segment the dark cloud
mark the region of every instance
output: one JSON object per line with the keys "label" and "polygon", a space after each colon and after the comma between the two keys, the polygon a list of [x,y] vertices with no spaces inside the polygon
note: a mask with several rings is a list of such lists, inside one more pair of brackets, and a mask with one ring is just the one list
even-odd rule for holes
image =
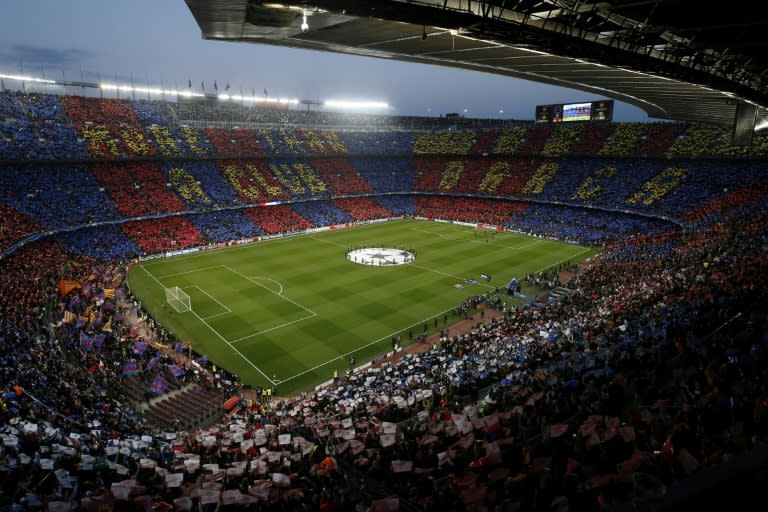
{"label": "dark cloud", "polygon": [[5,62],[17,64],[21,63],[25,65],[64,68],[88,62],[93,57],[93,53],[87,50],[76,48],[60,48],[44,47],[28,45],[14,45],[9,48],[4,50],[0,50],[0,60]]}

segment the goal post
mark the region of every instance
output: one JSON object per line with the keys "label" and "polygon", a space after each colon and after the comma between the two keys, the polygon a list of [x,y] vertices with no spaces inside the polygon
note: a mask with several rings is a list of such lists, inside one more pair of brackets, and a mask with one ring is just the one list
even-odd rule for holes
{"label": "goal post", "polygon": [[187,294],[178,287],[172,287],[170,288],[165,288],[166,300],[171,307],[177,312],[185,312],[191,310],[191,300],[188,294]]}

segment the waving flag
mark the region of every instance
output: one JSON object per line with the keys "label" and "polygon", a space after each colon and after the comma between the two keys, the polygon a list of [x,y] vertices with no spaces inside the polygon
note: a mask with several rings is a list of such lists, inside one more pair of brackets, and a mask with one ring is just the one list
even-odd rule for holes
{"label": "waving flag", "polygon": [[165,393],[170,385],[170,384],[163,376],[158,374],[148,389],[152,392],[156,394],[161,395]]}
{"label": "waving flag", "polygon": [[84,332],[80,331],[80,346],[86,350],[89,351],[93,348],[93,339]]}
{"label": "waving flag", "polygon": [[195,362],[201,365],[205,365],[208,361],[208,357],[205,355],[204,355],[193,360],[195,361]]}
{"label": "waving flag", "polygon": [[159,361],[159,357],[152,357],[146,366],[146,371],[150,371],[156,366]]}
{"label": "waving flag", "polygon": [[67,310],[64,311],[63,320],[64,322],[69,324],[75,322],[77,316],[74,312]]}
{"label": "waving flag", "polygon": [[172,365],[168,367],[172,373],[175,377],[179,377],[185,374],[185,370],[181,365],[175,364],[177,365]]}
{"label": "waving flag", "polygon": [[143,354],[146,350],[148,348],[148,344],[147,342],[143,340],[139,340],[139,341],[134,342],[134,353],[139,354]]}
{"label": "waving flag", "polygon": [[122,373],[123,376],[132,376],[138,374],[138,365],[136,359],[129,359],[125,361]]}

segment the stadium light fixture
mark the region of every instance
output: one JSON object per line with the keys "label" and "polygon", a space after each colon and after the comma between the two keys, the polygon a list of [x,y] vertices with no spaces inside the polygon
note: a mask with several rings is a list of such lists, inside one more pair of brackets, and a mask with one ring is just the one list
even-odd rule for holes
{"label": "stadium light fixture", "polygon": [[20,82],[33,82],[41,84],[55,84],[57,80],[49,80],[46,78],[38,78],[33,76],[21,75],[6,75],[0,73],[0,78],[7,80],[17,80]]}
{"label": "stadium light fixture", "polygon": [[23,75],[16,75],[0,74],[0,79],[16,80],[18,81],[40,83],[51,84],[55,84],[57,81],[53,80],[41,78]]}
{"label": "stadium light fixture", "polygon": [[303,11],[303,20],[301,26],[302,33],[308,31],[309,27],[307,19],[307,15],[306,11]]}
{"label": "stadium light fixture", "polygon": [[360,101],[338,100],[327,100],[322,104],[326,107],[345,109],[384,109],[389,108],[389,104],[385,102],[369,101]]}

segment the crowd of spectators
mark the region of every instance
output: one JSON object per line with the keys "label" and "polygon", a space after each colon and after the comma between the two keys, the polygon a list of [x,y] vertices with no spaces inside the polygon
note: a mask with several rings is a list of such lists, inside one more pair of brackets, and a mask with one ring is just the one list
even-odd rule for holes
{"label": "crowd of spectators", "polygon": [[253,130],[241,129],[221,129],[209,128],[204,131],[207,137],[211,142],[217,154],[229,157],[234,157],[255,156],[264,154],[265,150],[257,140]]}
{"label": "crowd of spectators", "polygon": [[363,197],[352,199],[337,199],[332,202],[335,206],[349,213],[352,217],[353,221],[362,221],[379,219],[390,218],[393,214],[378,203],[373,198]]}
{"label": "crowd of spectators", "polygon": [[[676,157],[759,156],[768,153],[768,136],[756,132],[751,146],[733,146],[730,141],[730,130],[716,125],[673,123],[606,123],[555,125],[504,122],[488,127],[478,120],[459,119],[452,124],[447,118],[404,118],[328,112],[311,112],[254,108],[228,104],[195,103],[91,98],[5,92],[0,93],[0,154],[9,159],[83,159],[89,153],[93,159],[111,159],[135,156],[198,157],[217,155],[221,157],[253,156],[265,153],[338,154],[349,151],[359,154],[501,154],[571,156],[590,154],[621,157]],[[255,124],[250,128],[231,126],[231,130],[184,125],[180,123],[201,119],[241,120]],[[376,131],[383,126],[395,127],[401,131]]]}
{"label": "crowd of spectators", "polygon": [[27,115],[32,125],[37,131],[38,141],[45,146],[45,150],[41,150],[41,154],[45,154],[45,151],[49,152],[52,159],[77,159],[87,157],[87,152],[79,140],[75,128],[68,122],[66,113],[57,96],[52,95],[26,94],[18,96],[18,101]]}
{"label": "crowd of spectators", "polygon": [[395,217],[409,217],[415,215],[415,197],[408,195],[384,195],[373,198],[377,203],[381,205]]}
{"label": "crowd of spectators", "polygon": [[211,243],[222,243],[249,238],[255,238],[265,233],[264,232],[239,210],[224,210],[220,211],[189,215],[187,218],[196,226],[203,236],[205,240]]}
{"label": "crowd of spectators", "polygon": [[179,216],[171,216],[155,219],[126,222],[120,225],[121,230],[128,236],[133,239],[140,250],[140,255],[153,255],[190,248],[204,246],[209,243],[194,223],[187,218]]}
{"label": "crowd of spectators", "polygon": [[281,205],[247,208],[243,210],[244,215],[266,232],[271,235],[283,233],[291,233],[308,229],[314,226],[308,220],[300,215],[291,205],[284,204]]}
{"label": "crowd of spectators", "polygon": [[372,185],[363,178],[348,159],[334,158],[318,159],[308,161],[309,165],[316,170],[322,179],[328,186],[332,193],[338,195],[364,194],[373,192]]}
{"label": "crowd of spectators", "polygon": [[[504,509],[547,510],[558,504],[581,510],[617,510],[653,506],[666,511],[684,491],[696,503],[744,502],[728,479],[716,478],[690,490],[687,482],[710,476],[719,465],[740,472],[739,493],[757,494],[766,470],[764,452],[768,439],[766,313],[766,195],[723,206],[722,220],[692,229],[633,237],[615,243],[574,277],[573,293],[543,307],[515,307],[461,335],[447,335],[427,352],[405,354],[401,359],[349,373],[330,386],[302,396],[238,403],[221,421],[199,431],[158,430],[143,418],[142,407],[125,398],[122,389],[132,377],[121,377],[126,359],[135,359],[146,385],[180,361],[151,347],[141,350],[124,314],[132,299],[121,288],[124,266],[73,258],[53,243],[28,246],[0,262],[5,288],[2,319],[3,401],[2,505],[27,510],[101,507],[212,508],[374,510],[386,506],[426,510]],[[191,365],[178,368],[179,386],[223,385],[237,392],[236,378],[200,377]],[[499,298],[492,294],[482,299],[468,298],[466,312],[476,320],[477,306]],[[60,279],[80,282],[80,288],[60,294]],[[161,341],[173,342],[161,329]]]}
{"label": "crowd of spectators", "polygon": [[102,191],[94,174],[83,165],[47,167],[19,166],[4,167],[0,173],[0,202],[31,218],[46,230],[60,229],[89,224],[97,220],[114,220],[122,218],[109,196]]}
{"label": "crowd of spectators", "polygon": [[18,242],[35,233],[41,231],[41,227],[27,216],[0,204],[0,252],[9,248]]}
{"label": "crowd of spectators", "polygon": [[416,197],[415,215],[430,219],[440,219],[473,223],[481,223],[499,226],[503,226],[526,209],[528,205],[524,203],[491,199],[444,196],[425,196]]}
{"label": "crowd of spectators", "polygon": [[361,131],[346,131],[339,134],[349,154],[372,155],[401,155],[410,154],[413,143],[413,134],[405,131],[393,132]]}
{"label": "crowd of spectators", "polygon": [[670,223],[656,219],[607,211],[583,210],[563,206],[532,203],[518,213],[500,224],[507,229],[587,245],[599,246],[608,241],[619,239],[641,233],[653,233],[667,229]]}
{"label": "crowd of spectators", "polygon": [[[722,141],[722,129],[680,124],[518,128],[481,132],[346,134],[293,129],[289,123],[386,126],[390,118],[193,104],[90,99],[2,92],[0,96],[0,152],[2,160],[84,158],[86,148],[97,161],[130,155],[204,157],[220,152],[342,153],[344,147],[357,155],[310,164],[302,160],[146,162],[5,166],[0,177],[0,249],[37,230],[60,230],[157,213],[190,213],[75,230],[23,246],[0,260],[0,440],[0,506],[16,511],[88,509],[199,509],[362,510],[401,503],[420,510],[549,510],[557,504],[580,510],[618,510],[674,501],[686,484],[741,456],[739,485],[715,477],[709,487],[698,484],[699,505],[743,500],[737,493],[763,490],[768,434],[768,313],[765,308],[768,273],[768,188],[759,162],[736,161],[727,165],[714,160],[554,160],[528,156],[483,164],[436,155],[482,152],[491,147],[509,154],[748,155]],[[171,388],[238,390],[236,378],[146,344],[127,317],[129,309],[147,318],[154,340],[173,346],[174,338],[147,317],[122,285],[128,258],[254,236],[288,232],[392,214],[486,223],[582,243],[611,243],[567,284],[573,292],[539,307],[515,307],[459,336],[445,334],[431,350],[348,373],[329,386],[301,397],[239,401],[220,422],[200,431],[160,430],[127,389],[141,389],[146,400]],[[221,114],[234,121],[286,123],[282,130],[205,131],[180,125],[178,119],[209,119]],[[197,211],[286,198],[320,198],[371,191],[405,194],[309,201],[220,211]],[[533,202],[413,194],[451,191],[526,196]],[[686,223],[679,226],[619,209],[669,215]],[[404,156],[375,158],[391,148],[404,148]],[[758,135],[752,155],[768,150]],[[465,310],[469,314],[481,303],[470,297]],[[556,283],[556,273],[537,285]],[[491,308],[496,296],[481,300]]]}
{"label": "crowd of spectators", "polygon": [[271,172],[266,162],[262,161],[243,162],[239,161],[221,161],[218,165],[230,185],[237,193],[241,202],[247,204],[271,201],[290,198],[289,193],[283,189],[277,179]]}
{"label": "crowd of spectators", "polygon": [[[592,244],[640,232],[653,232],[673,222],[682,222],[703,215],[716,201],[724,202],[736,190],[746,187],[760,188],[762,169],[757,161],[739,161],[739,173],[722,173],[717,160],[614,160],[517,158],[457,159],[434,157],[412,159],[355,157],[305,160],[288,159],[229,161],[187,160],[114,162],[72,166],[10,167],[0,178],[0,200],[11,217],[6,223],[29,228],[6,232],[6,247],[39,231],[67,230],[96,223],[128,220],[138,217],[161,217],[172,214],[238,209],[244,205],[289,200],[314,200],[386,192],[421,192],[471,196],[478,207],[453,203],[454,199],[417,198],[419,207],[404,214],[502,225],[511,229]],[[350,222],[350,216],[341,212],[318,213],[327,206],[298,205],[299,216],[310,215],[311,226]],[[282,225],[290,231],[299,224],[260,218],[275,229]],[[491,203],[481,201],[483,196],[493,196]],[[505,201],[494,199],[499,196],[514,199]],[[497,205],[489,211],[484,209],[487,204]],[[345,202],[354,209],[355,199]]]}
{"label": "crowd of spectators", "polygon": [[414,191],[415,177],[412,160],[405,157],[384,158],[368,157],[353,157],[348,160],[363,178],[370,184],[375,192],[382,193],[398,192],[403,193]]}
{"label": "crowd of spectators", "polygon": [[334,202],[328,201],[309,201],[293,203],[292,207],[299,215],[305,219],[314,227],[326,226],[349,223],[354,221],[352,214],[338,206]]}
{"label": "crowd of spectators", "polygon": [[139,251],[136,242],[130,238],[115,224],[108,224],[100,226],[86,227],[62,233],[56,237],[63,245],[69,253],[87,256],[101,262],[118,261],[139,256]]}
{"label": "crowd of spectators", "polygon": [[174,191],[168,188],[166,179],[155,162],[136,162],[117,165],[113,164],[96,164],[90,168],[101,185],[109,195],[120,213],[129,218],[164,213],[180,212],[186,210],[184,203]]}

